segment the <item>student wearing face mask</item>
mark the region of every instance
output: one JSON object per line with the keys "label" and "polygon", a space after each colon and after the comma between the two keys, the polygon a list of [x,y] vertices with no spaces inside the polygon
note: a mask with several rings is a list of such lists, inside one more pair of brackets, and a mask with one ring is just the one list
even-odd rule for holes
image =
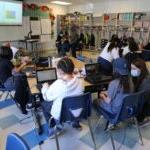
{"label": "student wearing face mask", "polygon": [[[73,71],[74,73],[74,65],[71,59],[64,57],[59,61],[57,65],[58,79],[52,84],[50,86],[46,83],[44,84],[42,89],[42,93],[44,100],[43,104],[42,104],[45,117],[47,121],[49,120],[52,115],[58,122],[59,122],[61,110],[62,105],[62,101],[64,97],[71,96],[79,95],[83,93],[83,88],[78,78],[74,76]],[[76,122],[71,125],[76,128],[81,128],[80,124]],[[54,134],[53,130],[51,129],[49,134],[51,135],[49,136],[53,136]]]}
{"label": "student wearing face mask", "polygon": [[135,92],[144,91],[146,91],[146,93],[143,98],[141,102],[140,103],[141,108],[139,109],[139,113],[137,117],[138,122],[142,125],[148,122],[147,121],[146,119],[145,121],[146,116],[150,116],[150,98],[149,100],[150,94],[150,77],[144,60],[140,59],[137,59],[133,61],[131,67],[131,76],[132,76],[135,87]]}
{"label": "student wearing face mask", "polygon": [[144,60],[137,58],[139,59],[136,59],[132,62],[131,67],[131,76],[132,76],[135,87],[135,91],[138,92],[136,91],[141,91],[150,90],[150,78],[146,65]]}
{"label": "student wearing face mask", "polygon": [[102,108],[103,109],[112,114],[117,114],[119,110],[123,100],[123,98],[134,91],[133,85],[131,80],[129,76],[130,73],[129,72],[127,61],[123,58],[119,58],[115,60],[113,64],[113,68],[114,72],[113,71],[114,76],[114,80],[110,82],[109,86],[107,91],[102,91],[99,96],[101,98],[96,101],[95,102],[97,108],[100,109]]}

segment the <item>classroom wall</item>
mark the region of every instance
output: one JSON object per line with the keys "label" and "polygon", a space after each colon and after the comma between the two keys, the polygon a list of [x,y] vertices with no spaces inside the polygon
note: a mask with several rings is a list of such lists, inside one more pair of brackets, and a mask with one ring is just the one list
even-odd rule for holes
{"label": "classroom wall", "polygon": [[101,1],[93,4],[91,3],[84,5],[78,5],[70,6],[69,8],[69,12],[72,12],[79,11],[83,13],[93,13],[95,17],[96,16],[100,16],[104,13],[111,13],[128,12],[150,12],[150,0],[99,0]]}
{"label": "classroom wall", "polygon": [[[0,26],[0,41],[6,41],[17,40],[24,39],[23,28],[22,26]],[[46,5],[53,9],[54,14],[55,16],[60,15],[66,14],[68,10],[68,8],[64,6],[56,5],[48,3],[40,3],[40,1],[38,0],[26,0],[25,2],[31,3],[35,3],[39,5],[41,4],[42,5]],[[54,33],[55,31],[54,39],[51,40],[50,43],[45,44],[44,48],[48,48],[53,49],[55,48],[55,40],[57,32],[57,28],[56,30],[57,25],[57,21],[55,19],[55,25],[54,30],[55,28]]]}

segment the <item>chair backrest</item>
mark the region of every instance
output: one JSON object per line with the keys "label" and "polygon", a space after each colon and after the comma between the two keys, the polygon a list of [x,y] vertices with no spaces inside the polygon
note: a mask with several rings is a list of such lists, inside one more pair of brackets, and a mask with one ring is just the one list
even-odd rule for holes
{"label": "chair backrest", "polygon": [[150,61],[150,50],[143,50],[142,52],[142,56],[143,60],[148,61]]}
{"label": "chair backrest", "polygon": [[117,123],[121,121],[126,120],[130,118],[138,115],[139,106],[139,102],[142,100],[142,96],[143,92],[139,92],[137,93],[131,94],[125,97],[123,100],[122,107],[121,105],[120,111],[117,115],[115,122],[117,122]]}
{"label": "chair backrest", "polygon": [[73,96],[67,97],[63,99],[62,108],[61,116],[60,121],[61,122],[74,121],[78,121],[83,119],[87,119],[91,114],[91,105],[92,107],[91,99],[91,95],[90,93],[86,93],[78,96]]}
{"label": "chair backrest", "polygon": [[24,140],[18,135],[16,133],[12,133],[8,135],[6,145],[6,150],[30,150],[29,146],[28,146]]}

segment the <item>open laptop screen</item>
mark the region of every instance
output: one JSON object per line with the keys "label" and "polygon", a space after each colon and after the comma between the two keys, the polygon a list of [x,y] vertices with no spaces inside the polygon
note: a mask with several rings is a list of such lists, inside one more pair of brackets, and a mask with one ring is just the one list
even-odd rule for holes
{"label": "open laptop screen", "polygon": [[86,64],[85,67],[86,75],[89,76],[99,74],[101,72],[100,69],[100,64],[99,63],[96,63],[92,64]]}
{"label": "open laptop screen", "polygon": [[37,78],[37,82],[40,83],[54,81],[57,79],[56,68],[49,68],[51,69],[47,69],[43,70],[45,69],[41,70],[37,70],[36,72]]}

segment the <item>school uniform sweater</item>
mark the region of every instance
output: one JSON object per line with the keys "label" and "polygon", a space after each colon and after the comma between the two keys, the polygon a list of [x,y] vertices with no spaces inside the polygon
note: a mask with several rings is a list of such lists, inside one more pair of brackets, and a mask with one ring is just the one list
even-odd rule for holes
{"label": "school uniform sweater", "polygon": [[46,88],[43,87],[42,89],[42,93],[44,100],[49,101],[53,101],[53,103],[52,107],[51,112],[50,112],[53,117],[58,120],[60,119],[62,103],[63,98],[67,97],[68,96],[72,96],[79,95],[83,93],[83,88],[81,84],[79,79],[75,77],[72,80],[68,81],[64,81],[61,79],[56,80],[50,87]]}

